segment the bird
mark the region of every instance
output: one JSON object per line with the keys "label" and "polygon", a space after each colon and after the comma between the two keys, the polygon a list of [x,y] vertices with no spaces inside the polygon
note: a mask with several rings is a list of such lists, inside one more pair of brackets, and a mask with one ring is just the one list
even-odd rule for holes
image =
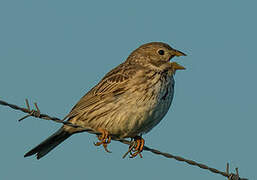
{"label": "bird", "polygon": [[103,146],[106,151],[110,152],[106,147],[111,141],[112,137],[125,138],[131,138],[136,144],[133,148],[133,152],[130,152],[131,157],[135,157],[139,154],[141,157],[145,141],[141,136],[153,129],[163,118],[167,113],[171,105],[174,94],[174,84],[175,86],[174,76],[177,70],[183,70],[186,68],[171,59],[176,56],[186,56],[186,54],[173,48],[166,43],[160,42],[152,42],[141,45],[132,52],[126,60],[106,74],[96,85],[81,98],[64,119],[79,127],[73,127],[68,125],[64,125],[52,135],[24,155],[24,157],[36,155],[37,159],[40,159],[65,140],[74,134],[82,132],[85,127],[99,133],[98,140],[95,144],[97,146]]}

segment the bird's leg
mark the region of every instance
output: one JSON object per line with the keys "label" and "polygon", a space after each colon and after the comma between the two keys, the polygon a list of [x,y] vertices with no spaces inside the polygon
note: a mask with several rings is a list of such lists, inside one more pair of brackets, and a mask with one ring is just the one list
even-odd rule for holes
{"label": "bird's leg", "polygon": [[111,142],[111,135],[110,137],[109,132],[101,128],[98,128],[98,132],[103,133],[100,135],[98,135],[98,139],[99,141],[93,144],[96,146],[104,145],[103,146],[104,148],[106,152],[107,152],[111,153],[112,152],[107,149],[107,145]]}
{"label": "bird's leg", "polygon": [[[133,143],[133,145],[130,145],[129,149],[131,149],[130,154],[131,155],[130,158],[134,158],[135,157],[139,154],[139,155],[142,159],[141,151],[142,153],[145,141],[141,136],[136,136],[132,139],[137,143]],[[133,148],[131,147],[134,146]]]}

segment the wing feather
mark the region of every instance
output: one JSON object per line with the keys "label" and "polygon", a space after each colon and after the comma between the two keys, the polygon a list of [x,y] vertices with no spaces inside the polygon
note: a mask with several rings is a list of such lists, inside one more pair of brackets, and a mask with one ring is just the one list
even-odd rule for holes
{"label": "wing feather", "polygon": [[101,101],[104,101],[108,99],[122,94],[127,90],[126,86],[130,80],[134,75],[136,72],[136,68],[131,67],[129,68],[123,64],[122,64],[117,67],[105,75],[103,79],[94,87],[86,94],[85,94],[73,108],[71,111],[64,119],[71,118],[79,114],[91,109],[91,108]]}

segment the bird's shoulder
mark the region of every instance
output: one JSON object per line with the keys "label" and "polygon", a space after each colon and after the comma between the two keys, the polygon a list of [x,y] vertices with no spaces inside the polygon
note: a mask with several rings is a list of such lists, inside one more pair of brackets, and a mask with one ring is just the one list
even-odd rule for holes
{"label": "bird's shoulder", "polygon": [[142,67],[138,65],[126,63],[123,63],[113,69],[105,75],[102,79],[92,90],[94,94],[107,94],[112,92],[116,90],[116,88],[120,88],[125,86],[136,74]]}
{"label": "bird's shoulder", "polygon": [[123,63],[113,69],[105,75],[99,83],[95,86],[79,100],[77,104],[73,107],[71,111],[65,118],[70,118],[75,116],[81,112],[83,112],[85,109],[95,105],[95,104],[113,97],[116,97],[126,92],[128,88],[127,85],[131,79],[133,79],[136,74],[142,67],[138,65]]}

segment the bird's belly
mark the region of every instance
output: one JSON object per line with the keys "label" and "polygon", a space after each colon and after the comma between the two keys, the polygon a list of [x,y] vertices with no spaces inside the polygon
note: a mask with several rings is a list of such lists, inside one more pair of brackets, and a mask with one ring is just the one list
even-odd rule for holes
{"label": "bird's belly", "polygon": [[169,97],[165,97],[168,99],[160,101],[159,104],[155,107],[150,109],[150,110],[145,119],[141,120],[143,121],[143,123],[140,129],[138,130],[142,132],[142,133],[146,133],[148,132],[154,127],[161,121],[168,111],[172,101],[172,97],[170,95]]}
{"label": "bird's belly", "polygon": [[133,137],[140,134],[147,133],[161,121],[168,111],[172,101],[173,97],[173,86],[168,86],[161,90],[156,91],[157,95],[152,97],[153,92],[146,93],[142,96],[135,95],[133,98],[139,97],[135,100],[131,101],[132,103],[127,102],[120,114],[118,119],[114,119],[116,123],[108,130],[112,131],[111,133],[119,135],[121,137]]}
{"label": "bird's belly", "polygon": [[85,114],[84,126],[88,127],[97,131],[98,128],[105,129],[111,134],[118,136],[122,138],[129,137],[133,137],[148,132],[159,123],[168,111],[171,104],[173,98],[174,88],[174,81],[172,77],[166,81],[161,81],[159,77],[156,77],[156,80],[152,81],[155,83],[150,84],[148,90],[145,85],[138,86],[134,85],[130,85],[129,87],[133,87],[128,91],[120,96],[114,97],[107,103],[100,104],[98,108],[97,106],[92,110],[92,113]]}

